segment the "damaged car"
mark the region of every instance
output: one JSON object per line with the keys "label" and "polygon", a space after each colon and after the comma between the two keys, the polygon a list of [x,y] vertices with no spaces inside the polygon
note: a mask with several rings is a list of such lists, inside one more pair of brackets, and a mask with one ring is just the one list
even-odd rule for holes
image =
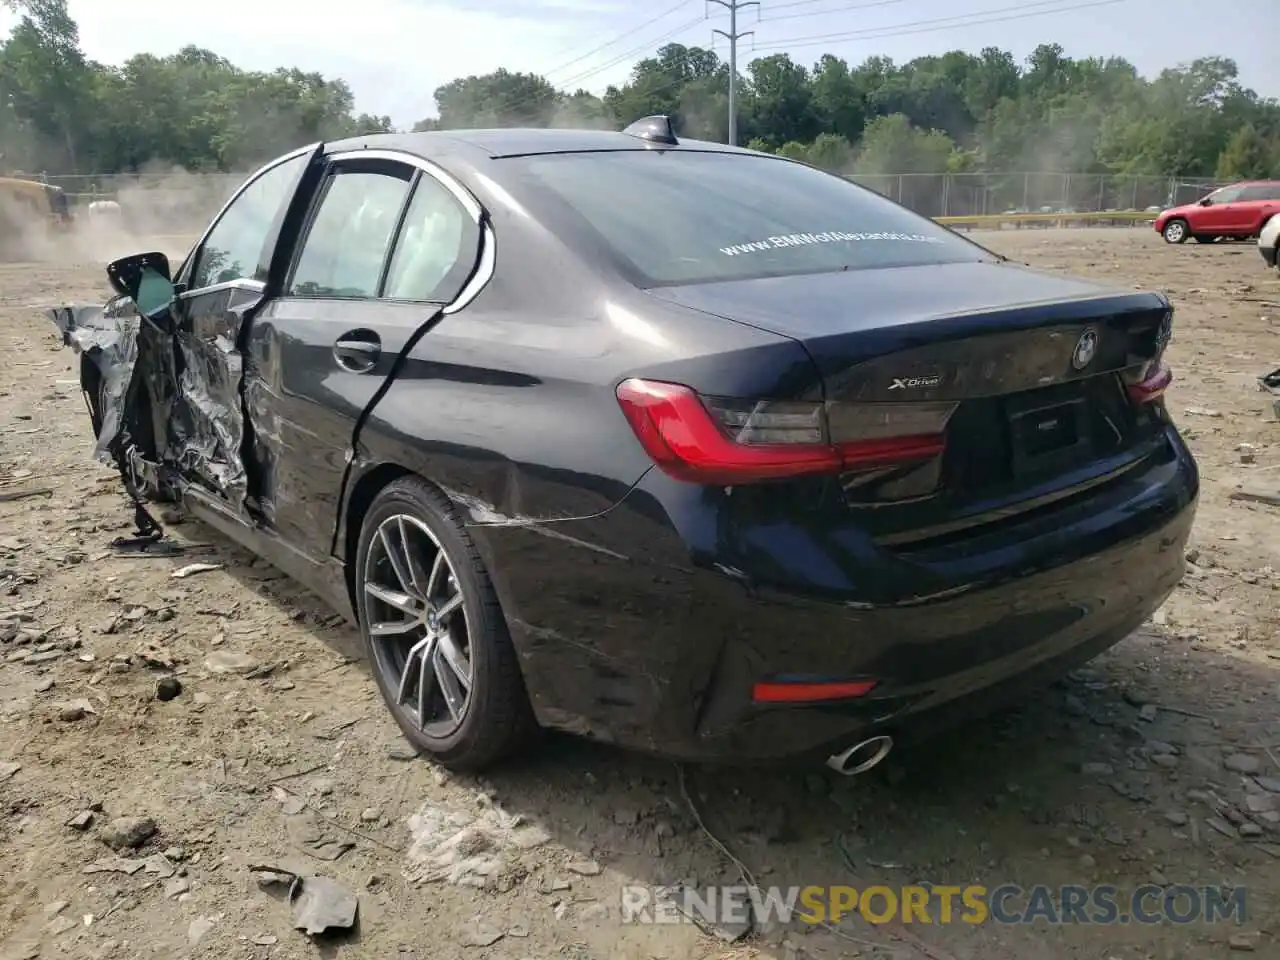
{"label": "damaged car", "polygon": [[509,756],[543,727],[686,760],[823,763],[846,775],[872,768],[894,746],[1026,694],[1123,639],[1159,607],[1180,580],[1198,492],[1198,469],[1163,404],[1173,310],[1162,294],[1108,289],[1019,266],[869,190],[788,159],[679,138],[661,116],[620,131],[510,130],[385,134],[305,147],[273,161],[247,179],[175,270],[161,253],[142,253],[110,264],[111,302],[52,311],[66,342],[78,351],[100,456],[116,465],[136,507],[138,533],[120,549],[161,550],[167,542],[147,503],[172,502],[308,585],[358,626],[381,694],[407,739],[444,765],[474,770]]}

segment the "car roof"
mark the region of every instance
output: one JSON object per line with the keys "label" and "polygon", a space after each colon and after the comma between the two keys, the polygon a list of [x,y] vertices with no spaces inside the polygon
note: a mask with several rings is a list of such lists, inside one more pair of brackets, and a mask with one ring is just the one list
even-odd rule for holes
{"label": "car roof", "polygon": [[363,149],[384,149],[401,151],[427,158],[444,154],[470,153],[482,155],[492,159],[532,155],[592,152],[643,151],[660,147],[665,150],[684,149],[702,152],[743,153],[752,152],[718,143],[684,139],[675,146],[654,143],[622,132],[575,129],[506,128],[502,129],[467,129],[413,133],[374,134],[327,144],[329,152]]}

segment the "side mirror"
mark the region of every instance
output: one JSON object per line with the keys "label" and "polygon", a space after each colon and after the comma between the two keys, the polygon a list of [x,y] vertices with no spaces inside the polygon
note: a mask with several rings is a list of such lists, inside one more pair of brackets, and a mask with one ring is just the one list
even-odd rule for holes
{"label": "side mirror", "polygon": [[1212,206],[1212,201],[1210,197],[1206,197],[1198,201],[1198,205],[1203,207]]}
{"label": "side mirror", "polygon": [[165,254],[158,252],[149,252],[119,259],[107,264],[108,279],[116,292],[129,297],[134,301],[140,313],[146,316],[154,316],[169,306],[176,292],[172,282],[170,264]]}

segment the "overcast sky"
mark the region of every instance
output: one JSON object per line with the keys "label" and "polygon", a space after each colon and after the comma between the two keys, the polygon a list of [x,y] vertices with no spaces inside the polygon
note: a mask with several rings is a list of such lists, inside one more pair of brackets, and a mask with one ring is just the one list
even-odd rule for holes
{"label": "overcast sky", "polygon": [[[620,0],[363,0],[330,4],[292,0],[217,0],[210,6],[185,1],[142,5],[124,0],[69,0],[88,57],[117,64],[138,52],[166,55],[191,42],[206,47],[249,70],[293,65],[348,80],[360,110],[390,116],[398,126],[435,114],[432,91],[453,78],[504,68],[542,73],[559,86],[601,92],[608,84],[625,82],[632,64],[666,42],[712,45],[712,28],[727,28],[726,11],[703,0],[637,2]],[[1040,42],[1058,42],[1072,56],[1121,55],[1147,74],[1209,54],[1236,58],[1243,82],[1267,96],[1280,96],[1280,18],[1276,0],[1226,0],[1213,4],[1191,0],[865,0],[762,0],[760,7],[742,11],[739,29],[756,31],[740,43],[740,58],[785,51],[807,66],[829,51],[854,63],[875,54],[901,61],[958,48],[974,52],[985,46],[1000,46],[1023,58]],[[714,37],[714,48],[726,55],[726,40]],[[0,13],[0,30],[13,21]]]}

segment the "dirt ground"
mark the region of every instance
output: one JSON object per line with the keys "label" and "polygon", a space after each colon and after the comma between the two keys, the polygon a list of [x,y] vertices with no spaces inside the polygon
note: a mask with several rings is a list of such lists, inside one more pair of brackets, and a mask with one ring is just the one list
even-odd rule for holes
{"label": "dirt ground", "polygon": [[[686,769],[562,737],[484,780],[450,776],[406,752],[363,664],[351,660],[355,636],[297,585],[194,523],[170,528],[193,545],[181,559],[108,556],[106,543],[129,530],[130,514],[114,473],[92,461],[90,431],[72,360],[38,309],[107,295],[98,263],[0,265],[0,958],[481,958],[487,960],[853,957],[907,960],[1175,960],[1280,953],[1280,507],[1229,499],[1241,483],[1280,482],[1280,423],[1254,378],[1280,365],[1280,276],[1266,271],[1253,245],[1167,246],[1149,229],[1008,231],[980,237],[999,251],[1043,268],[1166,291],[1176,304],[1171,407],[1200,461],[1204,486],[1184,583],[1149,625],[1093,664],[1018,708],[891,759],[863,778]],[[1221,885],[1246,887],[1246,922],[1139,925],[870,924],[852,916],[828,927],[775,924],[734,943],[688,924],[647,926],[619,922],[623,884],[740,883],[738,860],[763,884],[1008,884]],[[333,879],[359,898],[357,931],[335,941],[294,930],[289,902],[249,868],[266,863]],[[223,566],[185,579],[171,574],[195,560]]]}

